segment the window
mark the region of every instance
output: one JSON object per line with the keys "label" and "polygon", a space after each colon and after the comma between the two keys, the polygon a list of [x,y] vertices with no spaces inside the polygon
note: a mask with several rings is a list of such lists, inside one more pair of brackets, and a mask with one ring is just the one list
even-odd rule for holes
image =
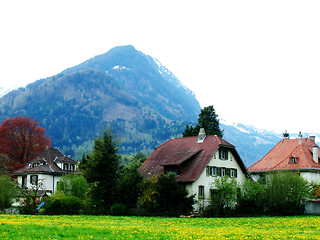
{"label": "window", "polygon": [[230,169],[230,177],[233,178],[237,178],[237,169]]}
{"label": "window", "polygon": [[209,169],[210,176],[214,176],[214,167],[211,166]]}
{"label": "window", "polygon": [[27,186],[27,176],[22,176],[22,182],[21,186],[22,188],[26,188]]}
{"label": "window", "polygon": [[63,166],[63,170],[68,171],[69,169],[68,168],[68,164],[64,163]]}
{"label": "window", "polygon": [[231,174],[231,169],[230,168],[226,168],[226,174],[225,172],[226,176],[229,176],[230,178]]}
{"label": "window", "polygon": [[291,157],[290,160],[290,164],[294,164],[297,163],[296,158],[295,157]]}
{"label": "window", "polygon": [[74,164],[70,164],[70,171],[74,171]]}
{"label": "window", "polygon": [[219,158],[222,160],[228,160],[228,151],[224,149],[220,149],[219,152]]}
{"label": "window", "polygon": [[38,175],[31,175],[30,178],[30,183],[33,185],[38,185]]}
{"label": "window", "polygon": [[198,193],[198,198],[204,198],[205,197],[204,190],[204,186],[199,186]]}
{"label": "window", "polygon": [[226,168],[221,168],[221,177],[224,177],[226,174]]}
{"label": "window", "polygon": [[209,166],[207,166],[206,169],[206,176],[217,176],[217,167]]}
{"label": "window", "polygon": [[40,163],[33,163],[32,166],[34,168],[40,165],[38,164]]}
{"label": "window", "polygon": [[213,167],[213,174],[214,176],[218,176],[218,167]]}

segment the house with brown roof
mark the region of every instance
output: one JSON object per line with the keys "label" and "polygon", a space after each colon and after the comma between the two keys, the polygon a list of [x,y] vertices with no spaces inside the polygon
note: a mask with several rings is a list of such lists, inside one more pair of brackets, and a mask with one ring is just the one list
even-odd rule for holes
{"label": "house with brown roof", "polygon": [[229,176],[236,179],[239,183],[248,176],[248,172],[241,158],[233,145],[216,135],[206,136],[203,129],[199,132],[199,136],[191,137],[175,138],[168,141],[157,147],[139,169],[139,173],[143,175],[146,179],[154,176],[158,176],[162,174],[166,174],[171,172],[175,174],[179,183],[184,184],[190,195],[195,194],[198,202],[194,207],[197,209],[202,208],[210,204],[210,196],[214,190],[214,180],[219,177]]}
{"label": "house with brown roof", "polygon": [[56,148],[49,147],[44,150],[36,157],[27,163],[27,166],[24,167],[13,172],[12,175],[17,176],[18,182],[21,187],[30,189],[37,187],[43,192],[47,192],[54,193],[58,182],[63,175],[76,172],[77,162],[69,157],[64,155]]}
{"label": "house with brown roof", "polygon": [[297,172],[305,179],[309,182],[315,182],[320,183],[320,169],[318,145],[315,142],[315,137],[313,136],[305,138],[302,137],[301,132],[297,139],[290,139],[288,134],[284,134],[283,139],[278,142],[263,158],[247,169],[251,174],[253,179],[257,181],[259,179],[263,177],[266,173],[282,171],[290,171]]}

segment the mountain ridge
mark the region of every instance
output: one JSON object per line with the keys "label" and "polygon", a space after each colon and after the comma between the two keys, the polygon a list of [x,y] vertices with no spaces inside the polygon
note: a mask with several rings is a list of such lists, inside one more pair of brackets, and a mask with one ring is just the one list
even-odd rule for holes
{"label": "mountain ridge", "polygon": [[[65,154],[73,155],[78,148],[84,145],[88,148],[92,139],[106,126],[111,126],[121,139],[121,152],[126,154],[152,149],[163,141],[182,132],[184,125],[183,121],[194,121],[201,108],[191,91],[187,91],[168,69],[165,74],[160,74],[166,69],[159,62],[155,62],[152,57],[143,54],[131,47],[118,47],[85,62],[46,79],[41,79],[30,84],[23,88],[17,89],[0,98],[0,120],[18,115],[24,115],[32,117],[39,121],[41,126],[47,129],[47,135],[51,137],[53,144],[63,150]],[[108,58],[108,61],[100,61],[99,58]],[[88,149],[82,149],[82,153]]]}

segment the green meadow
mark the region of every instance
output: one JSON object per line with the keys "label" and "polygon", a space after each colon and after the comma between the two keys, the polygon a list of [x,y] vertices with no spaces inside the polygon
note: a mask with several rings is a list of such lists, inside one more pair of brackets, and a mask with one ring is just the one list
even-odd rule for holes
{"label": "green meadow", "polygon": [[125,217],[103,216],[86,216],[82,215],[70,216],[23,215],[0,215],[0,239],[180,239],[283,239],[319,239],[320,235],[320,216],[279,217],[217,218],[175,218],[153,217]]}

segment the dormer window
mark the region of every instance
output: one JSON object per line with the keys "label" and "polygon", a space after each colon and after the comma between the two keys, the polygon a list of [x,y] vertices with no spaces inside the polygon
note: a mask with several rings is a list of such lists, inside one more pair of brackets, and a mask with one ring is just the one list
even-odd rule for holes
{"label": "dormer window", "polygon": [[298,157],[294,156],[291,156],[290,158],[290,162],[288,163],[293,164],[294,164],[298,162]]}
{"label": "dormer window", "polygon": [[64,163],[63,166],[63,170],[68,171],[69,169],[69,168],[68,164]]}
{"label": "dormer window", "polygon": [[40,165],[38,164],[40,163],[33,163],[32,166],[34,168]]}

